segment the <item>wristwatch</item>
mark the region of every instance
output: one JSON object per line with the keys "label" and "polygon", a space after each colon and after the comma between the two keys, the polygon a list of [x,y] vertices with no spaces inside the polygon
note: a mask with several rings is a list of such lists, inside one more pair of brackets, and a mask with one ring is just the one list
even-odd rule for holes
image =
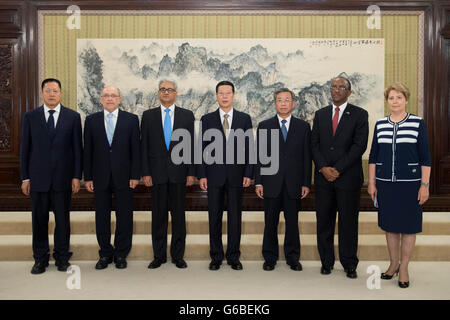
{"label": "wristwatch", "polygon": [[429,187],[429,182],[425,182],[421,181],[421,185],[428,187]]}

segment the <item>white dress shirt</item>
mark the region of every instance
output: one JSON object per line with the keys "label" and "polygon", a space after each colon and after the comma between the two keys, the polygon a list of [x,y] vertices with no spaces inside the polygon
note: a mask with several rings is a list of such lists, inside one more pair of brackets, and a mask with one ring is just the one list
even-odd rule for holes
{"label": "white dress shirt", "polygon": [[[346,107],[348,103],[349,102],[346,102],[340,106],[339,107],[339,117],[338,122],[340,121]],[[332,118],[330,119],[333,119],[335,112],[336,107],[333,103],[332,105],[333,109],[332,110]]]}
{"label": "white dress shirt", "polygon": [[53,110],[55,111],[53,114],[55,129],[57,124],[57,123],[61,109],[61,105],[59,104],[53,109],[51,109],[44,104],[44,113],[46,122],[47,122],[50,115],[49,110]]}

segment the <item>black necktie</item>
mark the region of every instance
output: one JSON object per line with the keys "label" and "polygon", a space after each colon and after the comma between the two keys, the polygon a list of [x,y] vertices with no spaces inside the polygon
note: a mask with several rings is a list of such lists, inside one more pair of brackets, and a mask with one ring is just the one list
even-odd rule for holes
{"label": "black necktie", "polygon": [[48,120],[47,119],[47,123],[48,133],[52,139],[55,133],[55,125],[53,113],[54,115],[55,111],[56,110],[49,110],[49,115],[50,113]]}

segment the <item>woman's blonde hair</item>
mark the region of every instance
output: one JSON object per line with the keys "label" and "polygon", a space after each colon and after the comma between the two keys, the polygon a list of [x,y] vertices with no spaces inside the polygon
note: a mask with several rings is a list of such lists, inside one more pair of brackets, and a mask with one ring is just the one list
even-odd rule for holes
{"label": "woman's blonde hair", "polygon": [[406,84],[402,83],[394,83],[387,87],[384,92],[385,99],[387,102],[390,91],[394,90],[400,92],[405,96],[407,102],[408,100],[409,102],[410,93],[409,89]]}

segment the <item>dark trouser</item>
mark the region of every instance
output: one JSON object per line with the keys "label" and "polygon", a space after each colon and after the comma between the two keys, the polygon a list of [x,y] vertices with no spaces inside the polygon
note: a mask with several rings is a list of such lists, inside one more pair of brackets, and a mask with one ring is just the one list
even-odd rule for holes
{"label": "dark trouser", "polygon": [[224,196],[227,195],[227,229],[228,233],[227,242],[226,258],[228,262],[237,262],[240,257],[240,243],[241,233],[242,211],[242,203],[243,187],[231,187],[226,184],[223,186],[208,186],[207,192],[208,200],[208,208],[210,235],[210,254],[212,261],[221,263],[224,258],[224,255],[222,239],[222,223],[224,203]]}
{"label": "dark trouser", "polygon": [[[113,184],[112,179],[110,179],[110,186],[105,190],[94,189],[96,213],[95,215],[97,240],[100,247],[99,254],[100,257],[111,257],[126,258],[130,251],[132,246],[133,222],[133,189],[128,187],[124,188],[116,189]],[[115,196],[116,214],[116,225],[114,243],[114,247],[110,244],[111,236],[111,219],[112,197],[113,192]]]}
{"label": "dark trouser", "polygon": [[152,239],[154,255],[154,259],[167,260],[167,243],[168,221],[168,215],[169,209],[171,214],[172,231],[172,235],[170,248],[170,252],[172,259],[177,260],[183,259],[185,248],[186,231],[185,212],[185,198],[186,188],[185,183],[168,183],[164,184],[157,184],[152,187]]}
{"label": "dark trouser", "polygon": [[279,257],[278,234],[278,227],[280,212],[282,210],[284,211],[285,223],[284,252],[287,264],[296,264],[300,258],[300,243],[298,223],[298,215],[300,200],[290,198],[286,186],[283,186],[282,190],[277,198],[264,198],[265,224],[262,251],[263,256],[265,261],[270,264],[275,264]]}
{"label": "dark trouser", "polygon": [[336,188],[327,188],[316,186],[316,206],[317,228],[317,243],[322,265],[326,267],[332,267],[335,261],[334,248],[334,235],[336,220],[336,212],[339,211],[338,223],[339,255],[340,261],[344,269],[356,269],[359,261],[357,257],[358,239],[358,223],[360,200],[360,189],[354,190],[344,190]]}
{"label": "dark trouser", "polygon": [[55,218],[54,243],[53,257],[56,261],[68,261],[72,254],[69,250],[70,240],[70,214],[71,190],[66,191],[31,192],[32,210],[32,228],[33,238],[32,242],[33,256],[36,262],[45,262],[49,260],[49,246],[48,231],[49,211],[53,210]]}

